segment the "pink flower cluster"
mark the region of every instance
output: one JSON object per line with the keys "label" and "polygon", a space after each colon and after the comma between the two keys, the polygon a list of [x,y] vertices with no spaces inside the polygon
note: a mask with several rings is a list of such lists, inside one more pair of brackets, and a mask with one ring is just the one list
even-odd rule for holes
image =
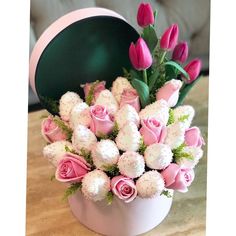
{"label": "pink flower cluster", "polygon": [[[177,80],[171,80],[158,90],[156,96],[157,100],[141,110],[138,94],[126,78],[118,77],[113,83],[111,91],[105,88],[105,82],[98,83],[93,91],[92,105],[88,105],[75,92],[68,92],[61,97],[60,104],[60,117],[49,116],[42,121],[41,133],[49,144],[44,148],[44,156],[48,158],[56,168],[55,176],[58,181],[70,183],[81,183],[81,190],[85,197],[94,201],[102,200],[110,192],[126,203],[133,201],[136,197],[149,198],[160,195],[164,189],[169,189],[186,192],[194,178],[194,168],[202,154],[201,148],[204,142],[199,128],[190,126],[195,111],[189,106],[182,106],[172,109],[177,102],[181,83]],[[84,85],[85,98],[89,94],[92,84]],[[175,157],[176,150],[182,145],[183,157]],[[169,122],[170,110],[172,110],[174,121]],[[108,109],[112,106],[116,108],[112,112]],[[187,152],[191,158],[185,159]],[[120,93],[119,100],[114,96]],[[112,172],[108,169],[114,168],[116,172]],[[149,167],[149,171],[145,172],[145,167]],[[103,96],[109,96],[109,100]],[[64,120],[63,117],[70,117]]]}

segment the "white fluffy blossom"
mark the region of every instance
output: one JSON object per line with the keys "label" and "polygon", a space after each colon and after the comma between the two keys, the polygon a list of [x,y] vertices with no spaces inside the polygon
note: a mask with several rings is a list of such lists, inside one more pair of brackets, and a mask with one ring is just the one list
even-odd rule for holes
{"label": "white fluffy blossom", "polygon": [[78,103],[83,102],[82,100],[77,93],[73,92],[66,92],[61,98],[59,102],[59,113],[61,117],[64,121],[69,121],[70,117],[70,114],[73,107]]}
{"label": "white fluffy blossom", "polygon": [[125,151],[137,151],[139,148],[141,140],[141,136],[135,123],[131,122],[128,122],[121,128],[115,140],[117,145],[120,150]]}
{"label": "white fluffy blossom", "polygon": [[137,112],[134,107],[128,104],[127,104],[123,106],[122,106],[119,111],[115,114],[115,120],[117,123],[119,128],[121,128],[128,122],[134,122],[138,127],[140,122],[139,116]]}
{"label": "white fluffy blossom", "polygon": [[168,121],[169,117],[169,108],[167,103],[165,100],[161,99],[151,104],[146,106],[145,108],[140,111],[139,115],[140,119],[145,119],[151,117],[153,117],[160,121],[162,121],[164,125],[166,125]]}
{"label": "white fluffy blossom", "polygon": [[137,180],[136,185],[138,193],[138,196],[142,198],[152,198],[161,194],[164,189],[164,180],[162,176],[159,172],[155,171],[149,171],[145,173]]}

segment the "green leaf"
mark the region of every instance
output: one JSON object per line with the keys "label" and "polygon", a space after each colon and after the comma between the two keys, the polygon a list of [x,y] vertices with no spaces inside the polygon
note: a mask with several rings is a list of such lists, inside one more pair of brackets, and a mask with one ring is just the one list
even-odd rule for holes
{"label": "green leaf", "polygon": [[113,198],[114,196],[112,192],[110,191],[109,191],[106,196],[107,204],[110,205],[112,204]]}
{"label": "green leaf", "polygon": [[194,158],[190,153],[184,152],[184,147],[186,147],[186,144],[184,143],[183,142],[180,146],[175,149],[172,150],[174,157],[175,162],[176,162],[184,158],[191,160],[195,159]]}
{"label": "green leaf", "polygon": [[65,121],[62,121],[59,117],[55,116],[53,119],[53,120],[56,124],[67,136],[67,140],[69,140],[70,141],[72,137],[73,130],[67,125],[63,122]]}
{"label": "green leaf", "polygon": [[165,65],[165,73],[166,79],[167,81],[172,79],[176,79],[178,75],[178,70],[174,67],[169,65]]}
{"label": "green leaf", "polygon": [[86,96],[85,100],[88,106],[89,105],[90,106],[93,100],[94,96],[94,91],[95,87],[99,82],[99,80],[98,80],[94,82],[93,82],[88,93],[87,98]]}
{"label": "green leaf", "polygon": [[167,126],[174,123],[175,121],[173,108],[172,110],[170,107],[169,112],[169,118],[167,124]]}
{"label": "green leaf", "polygon": [[148,79],[149,83],[149,90],[152,91],[152,89],[153,89],[156,82],[158,78],[159,74],[159,70],[158,69],[156,70],[150,75]]}
{"label": "green leaf", "polygon": [[117,165],[103,165],[102,168],[103,166],[104,171],[108,173],[111,177],[118,176],[119,174],[119,169]]}
{"label": "green leaf", "polygon": [[143,30],[142,36],[143,38],[147,44],[151,53],[153,52],[156,47],[158,42],[158,38],[157,36],[154,28],[153,25],[148,25],[150,26],[145,27]]}
{"label": "green leaf", "polygon": [[154,23],[154,27],[157,23],[158,11],[156,9],[153,14],[154,14],[154,21],[155,19]]}
{"label": "green leaf", "polygon": [[76,193],[76,191],[81,189],[82,187],[82,183],[80,182],[76,182],[78,183],[72,183],[66,190],[63,197],[63,200],[65,200],[71,195],[75,193]]}
{"label": "green leaf", "polygon": [[183,115],[178,118],[179,123],[180,122],[183,122],[189,118],[189,114],[185,115]]}
{"label": "green leaf", "polygon": [[180,93],[177,105],[176,106],[176,107],[181,105],[183,102],[185,98],[190,91],[193,87],[203,76],[200,76],[200,77],[190,84],[185,84],[183,88],[183,89],[180,90]]}
{"label": "green leaf", "polygon": [[169,61],[164,63],[165,65],[169,65],[175,68],[185,76],[183,77],[187,77],[185,78],[189,79],[189,76],[187,72],[177,63],[173,61]]}
{"label": "green leaf", "polygon": [[130,71],[131,80],[135,78],[140,79],[142,80],[143,78],[142,73],[139,72],[132,69]]}
{"label": "green leaf", "polygon": [[92,166],[93,169],[94,165],[91,153],[90,151],[87,151],[83,148],[80,149],[80,154],[86,161],[87,162]]}
{"label": "green leaf", "polygon": [[172,197],[171,193],[167,190],[163,190],[161,194],[161,195],[165,195],[167,198],[171,198]]}
{"label": "green leaf", "polygon": [[144,155],[144,153],[147,147],[144,142],[143,138],[141,138],[140,144],[138,152],[142,155]]}
{"label": "green leaf", "polygon": [[43,104],[49,108],[50,110],[54,115],[59,113],[59,101],[55,100],[54,100],[51,98],[45,96],[39,95],[39,97]]}
{"label": "green leaf", "polygon": [[144,108],[145,106],[149,104],[149,88],[147,84],[146,84],[142,81],[135,78],[131,82],[132,85],[137,91],[138,92],[142,107]]}

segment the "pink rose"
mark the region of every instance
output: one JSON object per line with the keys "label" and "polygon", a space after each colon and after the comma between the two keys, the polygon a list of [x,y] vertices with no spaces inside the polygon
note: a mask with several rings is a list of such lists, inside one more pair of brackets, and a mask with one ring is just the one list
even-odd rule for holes
{"label": "pink rose", "polygon": [[[94,104],[101,91],[105,90],[106,89],[105,86],[106,82],[104,81],[102,81],[100,82],[95,85],[93,94],[94,98],[93,99],[92,104]],[[89,92],[93,83],[87,83],[83,86],[85,97],[86,98],[89,94]]]}
{"label": "pink rose", "polygon": [[174,163],[171,163],[166,169],[161,172],[162,177],[163,176],[165,183],[165,187],[171,189],[176,190],[180,192],[187,192],[189,187],[194,179],[194,173],[193,169],[184,169],[182,168],[178,165]]}
{"label": "pink rose", "polygon": [[163,86],[157,91],[156,95],[156,99],[159,100],[163,99],[164,100],[167,102],[169,107],[173,107],[177,104],[179,97],[179,91],[182,85],[182,82],[179,80],[172,79],[164,84],[164,86]]}
{"label": "pink rose", "polygon": [[120,109],[123,105],[128,104],[134,107],[137,112],[141,111],[140,110],[140,106],[139,97],[137,91],[134,89],[124,89],[121,95],[120,105]]}
{"label": "pink rose", "polygon": [[97,136],[101,135],[101,134],[105,135],[110,133],[113,129],[114,125],[114,117],[108,113],[107,108],[101,105],[95,105],[90,108],[91,119],[92,118],[90,126],[91,131]]}
{"label": "pink rose", "polygon": [[66,140],[67,138],[67,136],[65,132],[63,132],[63,130],[57,126],[57,124],[53,121],[53,117],[52,116],[48,116],[47,118],[42,121],[41,126],[41,131],[42,135],[47,142],[52,143],[52,142]]}
{"label": "pink rose", "polygon": [[63,182],[69,182],[71,183],[76,182],[80,182],[85,175],[86,174],[91,170],[90,167],[90,166],[84,159],[84,158],[72,153],[65,153],[59,163],[57,167],[55,176],[58,181]]}
{"label": "pink rose", "polygon": [[200,146],[205,145],[205,143],[203,137],[201,136],[201,132],[199,128],[197,127],[192,127],[188,129],[185,132],[185,142],[187,146],[198,147],[202,147]]}
{"label": "pink rose", "polygon": [[127,177],[120,175],[121,176],[116,176],[112,178],[111,182],[111,186],[112,192],[122,200],[124,200],[124,202],[128,203],[134,200],[137,195],[137,190],[135,184],[133,180]]}
{"label": "pink rose", "polygon": [[167,134],[167,130],[166,126],[156,119],[154,118],[146,118],[148,119],[143,119],[141,122],[142,126],[140,130],[140,134],[142,135],[144,142],[146,145],[150,145],[154,143],[163,143],[165,139]]}

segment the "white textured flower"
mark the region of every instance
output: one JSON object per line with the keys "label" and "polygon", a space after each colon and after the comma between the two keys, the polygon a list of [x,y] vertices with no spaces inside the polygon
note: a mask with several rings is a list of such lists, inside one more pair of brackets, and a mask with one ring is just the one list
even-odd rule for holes
{"label": "white textured flower", "polygon": [[66,152],[66,148],[65,150],[66,145],[69,149],[72,149],[72,144],[70,142],[66,141],[57,141],[55,142],[50,144],[44,147],[43,152],[43,156],[49,160],[56,168],[59,162],[62,158],[62,157]]}
{"label": "white textured flower", "polygon": [[81,149],[83,149],[87,151],[91,151],[92,147],[96,144],[97,140],[97,139],[93,132],[85,126],[81,125],[78,125],[74,130],[72,137],[72,141],[73,147],[74,147],[76,151],[80,152]]}
{"label": "white textured flower", "polygon": [[119,107],[119,106],[115,98],[112,93],[108,90],[107,89],[102,91],[101,91],[96,100],[95,105],[102,105],[106,107],[109,113],[114,114],[118,111]]}
{"label": "white textured flower", "polygon": [[138,196],[142,198],[152,198],[157,196],[161,194],[164,189],[164,180],[162,176],[159,172],[152,170],[154,171],[149,171],[145,173],[136,181],[136,185],[138,193]]}
{"label": "white textured flower", "polygon": [[149,168],[154,169],[160,170],[164,169],[170,164],[172,160],[173,154],[169,146],[164,144],[156,143],[153,144],[147,147],[144,153],[144,156],[146,164]]}
{"label": "white textured flower", "polygon": [[128,104],[122,106],[119,111],[115,114],[115,120],[117,123],[120,130],[127,122],[131,122],[135,123],[138,128],[140,121],[139,116],[137,112],[134,107]]}
{"label": "white textured flower", "polygon": [[85,197],[90,200],[95,201],[100,201],[104,199],[107,195],[107,194],[110,190],[110,179],[103,171],[99,170],[94,170],[86,174],[82,180],[82,188],[81,190]]}
{"label": "white textured flower", "polygon": [[86,103],[82,102],[81,103],[77,103],[73,108],[70,115],[70,119],[69,122],[71,127],[74,128],[78,125],[83,125],[87,127],[89,127],[91,121],[90,110],[89,112],[89,107]]}
{"label": "white textured flower", "polygon": [[183,168],[188,168],[193,169],[198,163],[201,158],[202,158],[203,154],[203,150],[199,147],[188,147],[188,146],[183,148],[183,153],[187,153],[191,155],[192,159],[188,158],[178,158],[178,160],[176,160],[176,163],[180,165]]}
{"label": "white textured flower", "polygon": [[[173,111],[175,122],[176,123],[180,121],[184,124],[185,129],[189,128],[193,119],[194,115],[195,115],[195,111],[193,107],[189,105],[182,105],[184,106],[180,106],[174,109]],[[181,121],[182,120],[184,121]]]}
{"label": "white textured flower", "polygon": [[184,124],[181,122],[177,122],[172,124],[168,126],[167,127],[167,134],[166,138],[164,142],[166,144],[172,149],[174,149],[178,147],[184,142],[185,128]]}
{"label": "white textured flower", "polygon": [[145,169],[145,165],[144,158],[143,156],[136,152],[131,151],[127,151],[120,156],[118,163],[118,167],[121,174],[128,177],[132,178],[136,178],[142,175]]}
{"label": "white textured flower", "polygon": [[167,103],[165,100],[161,99],[147,106],[143,109],[140,111],[139,115],[140,119],[144,119],[153,117],[160,121],[165,125],[167,124],[169,117],[169,108]]}
{"label": "white textured flower", "polygon": [[119,151],[116,145],[113,141],[109,140],[101,140],[101,141],[96,143],[92,150],[92,156],[94,164],[98,169],[104,170],[106,165],[107,166],[108,166],[116,164],[118,161],[119,155]]}
{"label": "white textured flower", "polygon": [[135,123],[132,122],[128,122],[121,128],[115,140],[117,145],[120,150],[125,151],[136,151],[139,149],[141,140],[141,136]]}
{"label": "white textured flower", "polygon": [[70,114],[73,107],[78,103],[83,102],[83,101],[79,96],[77,93],[73,92],[66,92],[61,98],[59,104],[59,113],[61,118],[65,121],[69,121],[70,117]]}
{"label": "white textured flower", "polygon": [[113,82],[111,92],[112,90],[112,93],[116,99],[119,104],[120,102],[122,92],[126,89],[131,89],[133,88],[129,81],[126,78],[122,77],[117,77],[115,81]]}

